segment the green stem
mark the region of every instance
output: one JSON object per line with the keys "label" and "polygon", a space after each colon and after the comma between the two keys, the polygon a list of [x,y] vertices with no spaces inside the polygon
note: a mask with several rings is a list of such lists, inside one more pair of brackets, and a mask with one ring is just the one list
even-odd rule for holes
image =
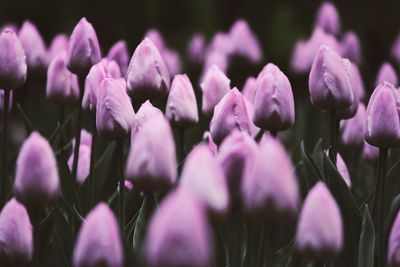
{"label": "green stem", "polygon": [[3,162],[2,160],[3,171],[1,181],[1,190],[0,203],[1,207],[4,205],[6,197],[6,192],[7,170],[7,146],[8,124],[8,117],[9,105],[10,91],[8,90],[4,90],[4,94],[3,115],[3,127],[2,146],[3,152],[2,156]]}
{"label": "green stem", "polygon": [[181,159],[178,161],[183,163],[178,166],[178,172],[180,173],[182,169],[184,158],[185,160],[185,130],[183,129],[178,129],[179,141],[179,158]]}
{"label": "green stem", "polygon": [[330,159],[334,164],[336,167],[337,146],[337,144],[339,129],[340,119],[339,121],[336,117],[336,112],[334,111],[331,112],[331,116],[330,135],[330,142],[329,157]]}
{"label": "green stem", "polygon": [[[63,150],[65,143],[65,138],[63,128],[61,128],[60,136],[59,141],[58,148],[60,152],[59,159],[60,160],[64,159],[63,158],[64,148]],[[62,127],[64,126],[65,114],[65,108],[66,107],[62,106],[60,108],[59,118],[59,122],[58,122],[60,127]]]}
{"label": "green stem", "polygon": [[89,167],[88,188],[87,209],[90,210],[92,204],[96,204],[94,202],[94,175],[95,155],[95,148],[97,139],[97,135],[96,120],[94,116],[92,119],[92,135],[91,152],[90,163]]}
{"label": "green stem", "polygon": [[118,154],[120,158],[119,159],[119,168],[118,172],[119,178],[119,218],[121,229],[124,229],[125,223],[125,194],[124,181],[125,183],[124,174],[124,163],[123,158],[124,160],[123,153],[123,141],[119,140],[117,144]]}
{"label": "green stem", "polygon": [[261,128],[254,138],[257,143],[259,143],[263,136],[265,131],[262,129]]}
{"label": "green stem", "polygon": [[80,93],[78,105],[78,112],[77,125],[75,139],[74,155],[73,160],[72,176],[74,181],[76,181],[77,175],[79,153],[79,151],[81,136],[82,115],[82,102],[84,91],[84,87],[85,77],[79,76]]}

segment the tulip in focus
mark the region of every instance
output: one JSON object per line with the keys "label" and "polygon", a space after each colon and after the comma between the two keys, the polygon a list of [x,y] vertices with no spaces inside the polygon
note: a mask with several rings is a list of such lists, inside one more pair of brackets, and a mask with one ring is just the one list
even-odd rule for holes
{"label": "tulip in focus", "polygon": [[318,27],[322,28],[325,32],[335,35],[339,33],[340,29],[340,18],[337,10],[333,3],[327,1],[327,2],[322,3],[317,13],[316,19],[315,20],[314,27]]}

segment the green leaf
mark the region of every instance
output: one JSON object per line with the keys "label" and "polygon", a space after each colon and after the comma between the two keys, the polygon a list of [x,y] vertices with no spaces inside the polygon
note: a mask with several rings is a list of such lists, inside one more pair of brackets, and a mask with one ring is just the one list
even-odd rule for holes
{"label": "green leaf", "polygon": [[71,211],[73,206],[77,207],[80,212],[81,210],[81,205],[78,194],[77,189],[77,185],[73,179],[69,168],[65,160],[60,160],[59,163],[59,167],[60,177],[62,198],[65,200],[65,203]]}
{"label": "green leaf", "polygon": [[375,231],[371,216],[369,212],[368,206],[366,205],[363,210],[363,214],[362,229],[360,237],[359,247],[358,260],[358,267],[373,267],[374,263],[374,258],[375,236]]}
{"label": "green leaf", "polygon": [[133,234],[133,239],[132,246],[134,251],[138,252],[143,239],[146,225],[146,207],[148,204],[149,200],[149,196],[146,196],[143,202],[142,201],[142,206],[137,217]]}
{"label": "green leaf", "polygon": [[359,242],[361,231],[362,218],[360,210],[349,188],[327,155],[324,154],[324,169],[326,173],[326,182],[340,209],[344,228],[344,245],[341,254],[336,261],[337,266],[357,266],[357,262]]}
{"label": "green leaf", "polygon": [[304,144],[303,140],[301,143],[301,155],[305,172],[307,184],[307,191],[316,183],[321,180],[324,181],[324,179],[315,162],[311,156],[306,150]]}
{"label": "green leaf", "polygon": [[24,111],[19,102],[17,105],[17,108],[23,120],[28,133],[29,133],[33,132],[36,128],[31,121],[27,115]]}
{"label": "green leaf", "polygon": [[384,244],[387,244],[388,239],[392,226],[397,215],[400,209],[400,194],[398,194],[393,200],[387,217],[385,222],[384,229],[385,236],[385,240]]}
{"label": "green leaf", "polygon": [[63,255],[64,253],[68,259],[70,259],[72,255],[72,250],[74,242],[74,238],[73,231],[70,225],[69,224],[67,219],[62,211],[58,205],[56,205],[53,211],[54,228],[57,232],[58,237],[56,238],[60,239],[60,243],[62,247],[63,251]]}
{"label": "green leaf", "polygon": [[322,174],[324,173],[323,164],[323,158],[324,150],[322,145],[323,141],[322,139],[319,139],[315,146],[312,155],[312,159],[313,157],[316,166],[320,173]]}

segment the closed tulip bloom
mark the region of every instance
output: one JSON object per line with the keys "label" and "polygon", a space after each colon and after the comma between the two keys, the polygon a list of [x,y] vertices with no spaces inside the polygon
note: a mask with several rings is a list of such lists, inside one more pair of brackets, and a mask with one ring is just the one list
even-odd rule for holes
{"label": "closed tulip bloom", "polygon": [[207,73],[211,66],[216,65],[223,73],[227,73],[228,70],[229,56],[219,51],[212,51],[211,53],[207,53],[205,57],[203,68],[202,77]]}
{"label": "closed tulip bloom", "polygon": [[16,173],[14,185],[15,196],[22,202],[27,205],[35,207],[41,207],[58,196],[59,190],[59,178],[56,159],[52,149],[48,141],[37,132],[33,132],[23,143],[18,156],[16,166]]}
{"label": "closed tulip bloom", "polygon": [[78,80],[77,76],[73,74],[67,69],[66,64],[66,52],[61,52],[52,60],[47,71],[46,95],[49,100],[57,104],[62,105],[70,105],[78,102],[79,98],[79,87]]}
{"label": "closed tulip bloom", "polygon": [[340,20],[338,12],[335,7],[333,3],[329,2],[325,2],[323,3],[322,3],[317,13],[316,19],[315,20],[314,27],[319,27],[321,28],[328,33],[334,34],[338,34],[340,30]]}
{"label": "closed tulip bloom", "polygon": [[187,51],[188,58],[193,62],[199,64],[203,62],[205,54],[206,42],[205,38],[203,34],[197,33],[192,36],[188,44]]}
{"label": "closed tulip bloom", "polygon": [[[4,90],[0,90],[0,111],[3,111],[4,109]],[[9,112],[12,108],[13,94],[13,93],[14,92],[10,91],[9,104]]]}
{"label": "closed tulip bloom", "polygon": [[336,163],[337,169],[338,171],[349,188],[351,188],[352,184],[349,172],[346,164],[340,154],[338,152],[337,157]]}
{"label": "closed tulip bloom", "polygon": [[[79,148],[78,166],[77,173],[77,181],[80,185],[85,181],[89,174],[90,163],[91,153],[91,149],[89,146],[81,144]],[[71,171],[72,171],[73,165],[73,161],[74,157],[73,153],[72,153],[68,161],[68,165]]]}
{"label": "closed tulip bloom", "polygon": [[228,136],[230,132],[236,129],[245,133],[250,134],[250,119],[248,115],[247,109],[244,98],[237,88],[233,88],[231,91],[226,94],[216,106],[215,108],[213,117],[210,123],[210,131],[214,141],[219,145],[227,135]]}
{"label": "closed tulip bloom", "polygon": [[351,77],[352,74],[345,61],[331,48],[325,45],[321,46],[315,59],[309,76],[309,91],[312,104],[320,109],[329,110],[337,110],[349,107],[354,102],[354,94],[352,86]]}
{"label": "closed tulip bloom", "polygon": [[229,191],[226,183],[223,169],[206,144],[199,144],[190,153],[187,158],[184,165],[180,179],[180,187],[192,191],[193,195],[197,197],[211,212],[218,215],[224,215],[228,211],[229,205]]}
{"label": "closed tulip bloom", "polygon": [[256,93],[256,78],[252,77],[248,77],[243,87],[242,92],[243,96],[251,103],[254,104],[254,101]]}
{"label": "closed tulip bloom", "polygon": [[13,197],[3,208],[0,214],[0,262],[1,266],[7,266],[24,267],[32,259],[33,249],[33,241],[32,226],[26,208]]}
{"label": "closed tulip bloom", "polygon": [[380,68],[378,72],[375,85],[377,86],[383,82],[385,81],[390,83],[394,86],[397,86],[398,82],[398,78],[395,70],[391,64],[387,62],[384,62]]}
{"label": "closed tulip bloom", "polygon": [[353,63],[352,65],[353,69],[353,87],[356,98],[357,96],[361,102],[365,97],[365,89],[363,80],[359,69],[357,65]]}
{"label": "closed tulip bloom", "polygon": [[134,100],[140,102],[151,99],[163,97],[167,95],[169,91],[170,81],[170,74],[167,66],[157,47],[154,44],[149,38],[145,38],[136,48],[131,59],[126,76],[128,93]]}
{"label": "closed tulip bloom", "polygon": [[254,105],[249,100],[245,98],[245,103],[249,119],[250,125],[250,136],[256,136],[256,135],[260,130],[260,128],[255,125],[253,121],[254,111]]}
{"label": "closed tulip bloom", "polygon": [[158,117],[164,118],[164,114],[157,108],[152,105],[150,101],[147,100],[147,101],[143,103],[136,114],[134,119],[133,122],[131,130],[131,143],[133,143],[134,138],[148,120],[152,119],[152,120]]}
{"label": "closed tulip bloom", "polygon": [[259,75],[256,82],[256,92],[254,100],[254,111],[253,120],[257,127],[274,132],[285,130],[291,127],[294,123],[295,116],[294,112],[294,99],[290,82],[287,77],[276,65],[270,63],[267,64]]}
{"label": "closed tulip bloom", "polygon": [[397,90],[393,85],[387,82],[384,82],[376,87],[370,99],[367,107],[364,132],[365,140],[370,144],[377,147],[384,147],[388,148],[398,146],[400,143],[400,123],[399,112],[397,106],[398,101],[396,98],[396,94],[395,90]]}
{"label": "closed tulip bloom", "polygon": [[25,53],[23,48],[18,38],[14,32],[6,28],[6,29],[1,32],[0,37],[0,87],[4,90],[9,90],[18,88],[22,86],[25,82],[27,75],[27,66]]}
{"label": "closed tulip bloom", "polygon": [[115,79],[111,77],[107,77],[102,80],[97,100],[96,125],[99,135],[108,139],[123,139],[129,135],[135,114],[129,97],[126,91],[126,84],[124,79]]}
{"label": "closed tulip bloom", "polygon": [[364,104],[360,103],[356,114],[354,117],[348,120],[344,121],[344,129],[342,135],[342,140],[344,145],[352,147],[356,147],[360,148],[363,146],[364,142],[364,131],[365,115],[366,109]]}
{"label": "closed tulip bloom", "polygon": [[93,209],[89,213],[83,223],[79,231],[73,254],[73,267],[93,267],[97,266],[112,267],[122,267],[124,262],[122,240],[120,234],[120,230],[112,210],[104,203],[100,203]]}
{"label": "closed tulip bloom", "polygon": [[110,76],[116,79],[122,77],[118,66],[115,61],[111,61],[104,59],[98,63],[92,66],[85,80],[85,89],[82,102],[82,109],[95,115],[96,111],[97,100],[102,81],[106,76]]}
{"label": "closed tulip bloom", "polygon": [[61,52],[66,52],[68,47],[68,41],[69,41],[68,37],[64,34],[57,34],[52,40],[50,46],[48,50],[48,58],[49,62],[51,62],[55,56]]}
{"label": "closed tulip bloom", "polygon": [[257,38],[250,28],[247,22],[242,19],[238,19],[232,26],[230,30],[230,37],[233,47],[233,54],[237,54],[246,58],[253,63],[258,63],[262,60],[263,56],[262,50]]}
{"label": "closed tulip bloom", "polygon": [[214,113],[214,108],[218,103],[224,96],[224,95],[230,91],[230,79],[226,77],[226,75],[222,72],[218,66],[212,65],[206,72],[202,81],[200,85],[202,92],[202,111],[205,115],[210,116]]}
{"label": "closed tulip bloom", "polygon": [[354,66],[353,65],[348,59],[344,59],[345,66],[346,70],[350,74],[351,86],[353,93],[354,96],[352,104],[349,107],[342,109],[337,110],[336,114],[336,118],[340,120],[344,119],[348,119],[354,117],[357,112],[360,101],[360,97],[359,95],[362,89],[359,80],[356,80],[360,77],[357,77],[358,73]]}
{"label": "closed tulip bloom", "polygon": [[107,57],[110,61],[114,61],[119,65],[121,72],[124,76],[125,75],[128,68],[129,60],[129,53],[127,44],[125,41],[121,40],[121,41],[116,42],[110,49],[107,55]]}
{"label": "closed tulip bloom", "polygon": [[177,165],[176,161],[175,146],[172,131],[167,120],[161,116],[157,116],[146,121],[141,129],[135,135],[132,141],[130,150],[126,166],[126,176],[136,187],[146,190],[156,190],[160,188],[169,187],[175,182],[177,173],[176,170]]}
{"label": "closed tulip bloom", "polygon": [[352,62],[358,65],[362,62],[362,57],[360,41],[356,33],[352,32],[348,32],[346,33],[345,33],[341,41],[341,45],[342,57],[347,58]]}
{"label": "closed tulip bloom", "polygon": [[207,54],[211,53],[216,52],[229,56],[231,55],[234,49],[234,46],[232,41],[231,34],[223,32],[217,32],[213,37],[208,47],[207,48]]}
{"label": "closed tulip bloom", "polygon": [[193,87],[186,73],[181,75],[176,75],[173,80],[167,102],[166,112],[166,116],[172,124],[184,129],[189,128],[195,125],[199,121],[196,98]]}
{"label": "closed tulip bloom", "polygon": [[[228,185],[232,202],[238,202],[240,199],[240,192],[242,181],[249,170],[251,165],[255,161],[255,157],[258,156],[258,147],[253,138],[242,132],[238,131],[234,131],[224,140],[220,147],[217,158],[224,172],[226,181]],[[232,203],[234,206],[240,203]]]}
{"label": "closed tulip bloom", "polygon": [[34,24],[29,21],[25,21],[22,26],[18,34],[19,39],[25,52],[28,68],[32,70],[43,70],[47,67],[48,61],[46,47],[42,37]]}
{"label": "closed tulip bloom", "polygon": [[177,266],[188,267],[205,267],[210,266],[212,258],[213,251],[212,247],[211,232],[206,212],[203,207],[197,200],[189,190],[178,189],[168,195],[163,201],[150,220],[149,227],[145,239],[144,246],[146,261],[150,267],[173,267]]}
{"label": "closed tulip bloom", "polygon": [[164,39],[161,33],[156,29],[150,29],[146,32],[145,37],[146,38],[150,39],[159,50],[159,51],[164,50],[165,46],[166,47]]}
{"label": "closed tulip bloom", "polygon": [[[81,132],[81,136],[80,145],[82,146],[86,146],[90,148],[91,148],[92,140],[92,134],[86,130],[84,129],[82,129]],[[72,141],[72,151],[74,150],[75,144],[75,137]]]}
{"label": "closed tulip bloom", "polygon": [[337,52],[341,54],[341,48],[338,42],[335,37],[325,32],[320,28],[315,28],[309,40],[302,40],[296,43],[293,52],[291,62],[291,66],[294,71],[298,73],[303,73],[308,72],[311,68],[312,64],[320,46],[325,45],[330,47]]}
{"label": "closed tulip bloom", "polygon": [[390,267],[399,267],[400,265],[400,212],[398,212],[393,223],[389,236],[388,244],[387,261]]}
{"label": "closed tulip bloom", "polygon": [[256,218],[267,218],[273,220],[293,217],[297,212],[297,207],[299,200],[299,195],[297,181],[295,174],[295,169],[288,154],[282,144],[276,139],[268,135],[264,135],[254,160],[247,174],[243,178],[241,189],[242,202],[243,210],[248,216]]}
{"label": "closed tulip bloom", "polygon": [[335,200],[326,186],[323,182],[319,182],[309,191],[305,200],[301,211],[297,228],[297,233],[296,244],[297,248],[303,255],[312,260],[318,261],[329,260],[335,257],[342,250],[343,242],[343,228],[340,210]]}
{"label": "closed tulip bloom", "polygon": [[96,32],[91,23],[88,22],[86,18],[82,18],[79,22],[75,27],[71,35],[68,46],[67,53],[67,66],[70,71],[78,75],[82,76],[86,76],[92,66],[100,61],[101,55],[100,48]]}

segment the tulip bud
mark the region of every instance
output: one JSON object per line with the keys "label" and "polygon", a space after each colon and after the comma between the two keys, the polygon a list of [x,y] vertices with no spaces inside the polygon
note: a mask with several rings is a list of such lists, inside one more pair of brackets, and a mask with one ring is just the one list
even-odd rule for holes
{"label": "tulip bud", "polygon": [[123,139],[129,135],[135,114],[129,97],[126,91],[126,84],[124,79],[115,79],[108,76],[102,80],[97,102],[96,125],[99,135],[108,139]]}
{"label": "tulip bud", "polygon": [[213,53],[216,52],[224,55],[229,56],[231,55],[234,49],[234,46],[232,41],[231,34],[222,32],[217,32],[213,37],[207,49],[207,54]]}
{"label": "tulip bud", "polygon": [[155,116],[144,123],[142,128],[135,135],[132,141],[127,163],[126,174],[127,179],[133,182],[134,185],[145,190],[154,190],[165,187],[171,186],[176,181],[176,161],[175,146],[171,128],[170,127],[167,120],[161,116]]}
{"label": "tulip bud", "polygon": [[96,113],[96,108],[99,91],[101,87],[101,83],[106,76],[110,76],[116,79],[122,77],[118,66],[115,61],[111,61],[104,59],[98,63],[92,66],[85,80],[85,89],[82,102],[82,107],[84,111],[91,112],[94,116]]}
{"label": "tulip bud", "polygon": [[252,77],[248,77],[243,87],[242,92],[243,96],[251,103],[254,104],[254,101],[256,93],[256,78]]}
{"label": "tulip bud", "polygon": [[165,46],[166,47],[164,39],[160,32],[156,29],[151,29],[146,32],[145,37],[146,38],[150,39],[158,49],[159,51],[164,50]]}
{"label": "tulip bud", "polygon": [[79,102],[79,87],[78,80],[77,76],[73,74],[67,69],[66,64],[66,53],[61,51],[51,62],[47,71],[47,76],[46,95],[49,100],[59,105],[70,105]]}
{"label": "tulip bud", "polygon": [[376,81],[375,86],[377,86],[383,82],[385,81],[390,83],[394,86],[397,86],[398,82],[398,78],[396,72],[391,64],[387,62],[384,62],[380,68],[378,72],[378,73]]}
{"label": "tulip bud", "polygon": [[250,125],[250,136],[256,136],[257,134],[260,130],[260,128],[259,128],[255,125],[253,121],[254,111],[254,107],[252,103],[245,98],[245,103],[249,119]]}
{"label": "tulip bud", "polygon": [[365,95],[365,90],[363,80],[360,72],[358,67],[353,62],[352,66],[353,70],[353,85],[354,89],[355,97],[358,97],[360,101],[364,99]]}
{"label": "tulip bud", "polygon": [[80,76],[86,76],[92,66],[100,61],[101,55],[98,39],[95,31],[91,23],[88,22],[86,18],[82,18],[79,22],[75,27],[71,35],[68,46],[67,55],[67,66],[70,71]]}
{"label": "tulip bud", "polygon": [[55,56],[61,52],[66,52],[68,47],[68,37],[64,34],[57,34],[53,39],[48,50],[48,59],[50,63],[54,58]]}
{"label": "tulip bud", "polygon": [[226,181],[228,185],[232,204],[235,205],[239,204],[234,202],[240,201],[240,189],[245,176],[248,174],[251,165],[255,161],[255,157],[258,156],[258,147],[253,138],[242,132],[238,131],[234,131],[222,142],[218,154],[218,160],[224,172]]}
{"label": "tulip bud", "polygon": [[34,131],[23,143],[18,156],[16,166],[16,174],[14,187],[16,198],[26,205],[34,207],[41,207],[58,196],[59,190],[59,178],[56,159],[49,142],[38,133]]}
{"label": "tulip bud", "polygon": [[364,143],[364,130],[365,116],[365,112],[366,112],[364,104],[360,103],[356,115],[348,120],[344,121],[344,129],[342,135],[343,144],[347,146],[354,147],[362,147]]}
{"label": "tulip bud", "polygon": [[377,147],[384,147],[388,148],[398,146],[400,143],[400,123],[399,112],[397,107],[396,90],[393,85],[387,82],[384,82],[376,87],[369,101],[366,112],[365,128],[364,129],[365,140],[370,144]]}
{"label": "tulip bud", "polygon": [[226,73],[228,69],[228,64],[229,60],[228,55],[218,51],[213,51],[211,52],[206,54],[202,75],[201,77],[203,77],[212,66],[215,65],[224,73]]}
{"label": "tulip bud", "polygon": [[337,154],[336,163],[337,169],[340,174],[345,182],[350,189],[352,185],[350,175],[346,164],[340,154],[339,153]]}
{"label": "tulip bud", "polygon": [[205,74],[201,84],[200,85],[203,94],[202,99],[202,111],[205,115],[210,116],[214,113],[214,108],[223,97],[227,93],[230,91],[230,79],[226,77],[226,75],[222,72],[218,66],[212,65]]}
{"label": "tulip bud", "polygon": [[246,58],[253,63],[258,63],[262,60],[263,56],[262,50],[260,45],[255,34],[251,30],[249,26],[245,20],[239,19],[232,26],[230,30],[230,37],[233,47],[232,53],[242,56]]}
{"label": "tulip bud", "polygon": [[260,144],[259,150],[255,152],[254,160],[250,162],[249,169],[246,175],[244,175],[241,188],[242,204],[245,213],[249,216],[257,218],[266,218],[274,220],[278,219],[291,217],[297,213],[297,207],[299,199],[299,195],[297,181],[295,174],[295,169],[288,154],[282,144],[276,139],[265,134]]}
{"label": "tulip bud", "polygon": [[145,100],[157,98],[166,96],[168,94],[170,83],[170,75],[167,66],[158,49],[150,39],[145,38],[136,48],[130,62],[126,76],[128,93],[135,101],[142,102]]}
{"label": "tulip bud", "polygon": [[358,65],[361,63],[362,56],[361,49],[360,41],[356,33],[352,32],[348,32],[346,33],[345,33],[343,39],[342,37],[341,45],[342,57],[347,58],[352,62]]}
{"label": "tulip bud", "polygon": [[354,102],[354,93],[352,88],[351,73],[344,60],[332,49],[323,45],[319,49],[312,66],[309,78],[309,91],[312,104],[320,109],[329,110],[337,110],[349,107]]}
{"label": "tulip bud", "polygon": [[164,60],[168,69],[171,78],[178,74],[181,73],[182,69],[182,65],[180,55],[175,51],[165,48],[161,53]]}
{"label": "tulip bud", "polygon": [[202,267],[210,266],[213,252],[212,245],[211,234],[206,212],[203,207],[197,200],[190,191],[179,189],[167,195],[151,219],[144,244],[146,261],[150,267],[170,267],[179,266]]}
{"label": "tulip bud", "polygon": [[196,197],[214,214],[223,215],[228,211],[229,203],[229,193],[225,179],[223,170],[216,158],[205,144],[200,144],[193,149],[187,157],[180,178],[180,188],[191,190]]}
{"label": "tulip bud", "polygon": [[166,112],[166,116],[172,124],[178,127],[183,128],[189,128],[195,125],[199,121],[196,98],[193,87],[187,75],[183,74],[181,75],[176,75],[173,80],[167,102]]}
{"label": "tulip bud", "polygon": [[73,254],[73,266],[76,267],[100,266],[109,267],[122,267],[124,260],[122,242],[118,225],[114,215],[110,208],[104,203],[100,203],[93,209],[89,213],[83,223],[79,231]]}
{"label": "tulip bud", "polygon": [[390,233],[388,243],[387,261],[390,267],[399,267],[400,265],[400,252],[399,248],[400,232],[400,212],[398,212],[393,223]]}
{"label": "tulip bud", "polygon": [[[90,167],[91,152],[91,148],[85,145],[80,145],[79,150],[78,164],[77,173],[77,181],[79,185],[83,184],[83,183],[89,175]],[[71,171],[72,171],[73,167],[73,163],[74,157],[73,153],[72,153],[68,161],[68,165]]]}
{"label": "tulip bud", "polygon": [[372,164],[376,163],[379,157],[379,148],[370,145],[366,142],[364,142],[363,153],[363,158],[368,162]]}
{"label": "tulip bud", "polygon": [[203,62],[205,54],[205,50],[206,42],[205,38],[203,34],[198,33],[192,36],[188,44],[187,50],[188,58],[193,62],[199,64]]}
{"label": "tulip bud", "polygon": [[294,100],[291,85],[287,77],[276,65],[270,63],[267,64],[259,75],[256,82],[256,92],[254,100],[254,114],[253,119],[256,126],[274,132],[285,130],[291,127],[294,123],[295,116],[294,111]]}
{"label": "tulip bud", "polygon": [[121,40],[121,41],[116,42],[110,49],[107,55],[108,60],[113,61],[114,61],[118,64],[121,71],[125,76],[126,73],[128,68],[129,60],[129,54],[128,47],[126,42]]}
{"label": "tulip bud", "polygon": [[205,131],[207,132],[204,132],[203,137],[204,143],[206,143],[207,144],[209,149],[212,153],[214,155],[216,155],[218,150],[218,147],[213,140],[210,132],[209,131]]}
{"label": "tulip bud", "polygon": [[323,3],[322,3],[317,13],[316,19],[315,20],[314,27],[318,27],[322,28],[325,32],[332,34],[338,34],[340,30],[340,20],[338,12],[335,7],[333,3],[329,2],[325,2]]}
{"label": "tulip bud", "polygon": [[[0,90],[0,111],[4,111],[4,90]],[[9,105],[9,112],[12,108],[13,96],[13,92],[11,91],[10,90]]]}
{"label": "tulip bud", "polygon": [[250,120],[247,111],[247,109],[244,98],[237,88],[234,88],[228,92],[215,107],[214,114],[212,119],[210,123],[210,131],[214,141],[218,144],[222,142],[225,137],[232,131],[235,129],[246,132],[248,134],[250,134]]}
{"label": "tulip bud", "polygon": [[26,208],[13,197],[3,208],[0,214],[0,266],[8,266],[23,267],[32,259],[33,249],[33,241],[32,226]]}
{"label": "tulip bud", "polygon": [[[83,129],[82,128],[81,133],[80,145],[82,145],[86,146],[90,148],[92,143],[92,134],[87,131],[88,130]],[[72,143],[72,147],[76,146],[75,145],[75,139],[73,139]]]}
{"label": "tulip bud", "polygon": [[22,26],[18,34],[19,39],[24,50],[26,55],[26,59],[29,70],[43,70],[47,67],[48,61],[46,49],[45,44],[39,32],[34,24],[29,21],[25,21]]}
{"label": "tulip bud", "polygon": [[142,104],[134,118],[131,130],[131,143],[133,143],[134,138],[141,129],[146,122],[151,119],[153,120],[157,117],[159,117],[164,118],[164,114],[157,108],[152,105],[150,101],[147,100],[147,101]]}
{"label": "tulip bud", "polygon": [[297,228],[297,238],[296,242],[297,248],[303,255],[312,260],[319,261],[329,260],[335,257],[342,250],[343,242],[343,228],[340,210],[335,200],[326,186],[323,182],[319,182],[309,191],[305,200],[301,211]]}
{"label": "tulip bud", "polygon": [[0,87],[4,90],[9,90],[18,88],[22,86],[25,82],[27,75],[27,70],[26,57],[22,46],[18,38],[14,32],[8,29],[6,29],[1,32],[0,37]]}
{"label": "tulip bud", "polygon": [[336,118],[340,120],[344,119],[348,119],[354,117],[358,109],[359,104],[360,100],[359,94],[362,89],[359,88],[360,84],[359,85],[359,81],[355,80],[359,77],[356,77],[358,73],[357,72],[353,67],[352,63],[347,59],[344,59],[345,67],[347,72],[350,73],[350,77],[353,94],[354,96],[352,104],[348,107],[346,108],[337,110],[336,114]]}

